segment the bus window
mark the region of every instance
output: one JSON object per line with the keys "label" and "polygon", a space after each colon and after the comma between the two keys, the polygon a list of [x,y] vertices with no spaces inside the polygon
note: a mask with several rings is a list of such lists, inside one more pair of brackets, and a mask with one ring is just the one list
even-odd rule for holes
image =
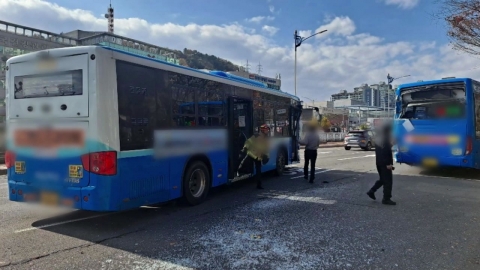
{"label": "bus window", "polygon": [[68,71],[42,75],[16,76],[14,79],[15,99],[34,98],[40,97],[63,96],[82,95],[83,91],[83,81],[82,70],[75,70],[73,71]]}
{"label": "bus window", "polygon": [[474,93],[474,99],[475,109],[474,107],[475,113],[475,120],[476,138],[479,139],[480,139],[480,84],[475,82],[473,85]]}

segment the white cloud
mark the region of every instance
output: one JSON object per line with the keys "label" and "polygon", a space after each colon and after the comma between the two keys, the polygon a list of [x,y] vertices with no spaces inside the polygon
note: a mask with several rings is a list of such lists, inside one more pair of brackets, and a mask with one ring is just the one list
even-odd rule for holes
{"label": "white cloud", "polygon": [[246,19],[246,21],[253,23],[260,23],[265,20],[266,21],[272,21],[276,18],[272,16],[255,16],[257,17],[253,17],[249,19]]}
{"label": "white cloud", "polygon": [[[479,66],[480,59],[451,50],[447,45],[437,44],[431,41],[419,42],[386,42],[382,37],[356,32],[355,22],[348,17],[333,17],[316,30],[328,29],[327,33],[320,35],[318,39],[309,39],[298,48],[297,92],[298,96],[305,96],[317,100],[328,99],[331,94],[342,89],[350,89],[362,83],[377,83],[385,80],[388,72],[394,77],[409,74],[413,76],[398,81],[399,83],[411,81],[435,79],[448,76],[480,78],[479,70],[474,68]],[[261,29],[263,34],[257,33],[252,29],[239,24],[215,25],[199,25],[194,23],[183,25],[172,23],[158,24],[137,18],[121,18],[117,17],[115,21],[115,33],[162,46],[167,46],[173,49],[189,48],[230,60],[239,65],[247,59],[253,62],[261,62],[264,70],[262,74],[273,76],[277,73],[282,74],[282,90],[293,93],[293,80],[294,56],[293,43],[279,44],[269,36],[274,32],[272,26],[263,26],[272,31]],[[15,23],[55,32],[67,32],[75,29],[105,31],[107,26],[106,19],[87,10],[70,10],[61,6],[40,0],[0,0],[0,19]],[[303,29],[300,33],[304,38],[315,31]]]}
{"label": "white cloud", "polygon": [[418,5],[420,1],[421,0],[384,0],[387,5],[395,5],[403,9],[410,9]]}
{"label": "white cloud", "polygon": [[321,35],[317,36],[319,38],[330,35],[343,36],[345,37],[350,35],[354,33],[356,29],[355,23],[348,17],[335,17],[329,22],[319,27],[315,30],[315,32],[319,32],[324,30],[328,30],[327,32]]}
{"label": "white cloud", "polygon": [[275,35],[278,31],[280,29],[272,26],[264,25],[262,28],[262,30],[266,32],[271,36]]}
{"label": "white cloud", "polygon": [[305,38],[310,36],[312,35],[312,31],[310,30],[300,30],[299,32],[298,30],[298,35]]}
{"label": "white cloud", "polygon": [[436,42],[434,41],[430,42],[424,42],[420,43],[419,48],[419,50],[423,51],[424,50],[435,49],[436,47]]}
{"label": "white cloud", "polygon": [[269,11],[272,13],[276,12],[275,11],[275,7],[272,5],[269,6]]}

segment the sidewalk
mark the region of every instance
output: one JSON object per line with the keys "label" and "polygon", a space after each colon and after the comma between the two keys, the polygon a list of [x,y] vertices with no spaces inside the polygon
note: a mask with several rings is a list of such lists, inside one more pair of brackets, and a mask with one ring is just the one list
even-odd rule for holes
{"label": "sidewalk", "polygon": [[[320,148],[325,148],[338,147],[342,147],[344,146],[344,142],[328,142],[324,143],[322,142],[319,147]],[[306,147],[301,145],[300,148],[300,149],[304,149]]]}

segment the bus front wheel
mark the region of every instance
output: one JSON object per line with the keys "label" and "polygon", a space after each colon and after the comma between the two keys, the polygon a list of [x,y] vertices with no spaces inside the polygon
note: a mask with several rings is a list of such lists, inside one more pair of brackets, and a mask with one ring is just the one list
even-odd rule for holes
{"label": "bus front wheel", "polygon": [[207,197],[210,186],[210,175],[209,171],[207,167],[203,162],[199,161],[195,161],[188,167],[183,180],[183,188],[184,196],[187,202],[191,205],[197,205],[203,202]]}

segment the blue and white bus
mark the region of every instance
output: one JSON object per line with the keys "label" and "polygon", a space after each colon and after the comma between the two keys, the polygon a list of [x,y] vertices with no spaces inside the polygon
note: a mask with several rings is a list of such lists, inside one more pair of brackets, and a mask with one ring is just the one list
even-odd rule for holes
{"label": "blue and white bus", "polygon": [[298,98],[283,92],[266,88],[262,83],[238,77],[222,72],[205,72],[156,60],[101,46],[87,46],[48,50],[15,57],[7,61],[7,145],[6,160],[10,200],[20,202],[37,202],[95,211],[118,211],[167,201],[183,197],[193,206],[205,200],[210,188],[249,178],[254,171],[238,173],[237,169],[240,163],[240,152],[246,139],[253,135],[263,123],[272,126],[270,161],[262,167],[262,171],[273,171],[281,175],[288,164],[298,162],[298,125],[302,107]]}
{"label": "blue and white bus", "polygon": [[480,83],[469,78],[451,78],[439,80],[419,82],[400,85],[396,92],[396,111],[394,129],[397,142],[397,149],[396,158],[397,162],[417,166],[426,166],[430,167],[443,166],[480,168],[480,119]]}

